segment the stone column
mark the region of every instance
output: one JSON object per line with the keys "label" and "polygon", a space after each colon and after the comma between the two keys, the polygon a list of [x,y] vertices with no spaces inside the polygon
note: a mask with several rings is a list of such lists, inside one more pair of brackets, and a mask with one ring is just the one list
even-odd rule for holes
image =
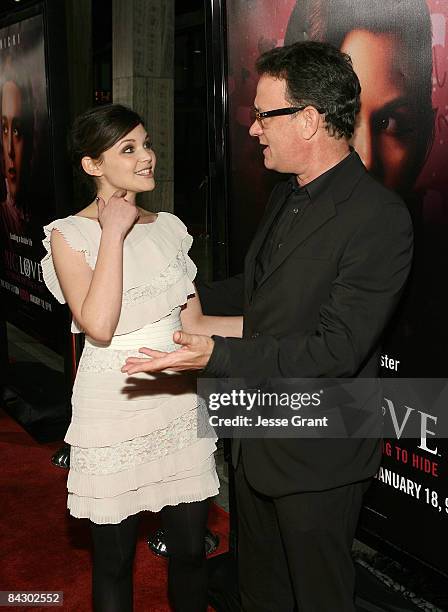
{"label": "stone column", "polygon": [[[67,50],[69,93],[67,100],[69,106],[70,126],[75,117],[94,105],[92,58],[92,11],[91,0],[65,0],[65,9],[67,32]],[[78,211],[89,203],[81,186],[79,180],[74,179],[73,184],[73,200],[70,207],[70,213]]]}
{"label": "stone column", "polygon": [[113,0],[112,52],[113,74],[113,102],[129,105],[143,117],[157,156],[156,181],[157,186],[154,192],[141,194],[139,198],[139,204],[148,210],[174,211],[174,154],[173,150],[174,128],[174,0]]}
{"label": "stone column", "polygon": [[67,51],[69,67],[68,72],[70,93],[68,100],[70,107],[70,117],[71,121],[78,115],[93,105],[92,46],[91,42],[92,32],[92,13],[91,0],[65,0],[65,4],[67,31]]}

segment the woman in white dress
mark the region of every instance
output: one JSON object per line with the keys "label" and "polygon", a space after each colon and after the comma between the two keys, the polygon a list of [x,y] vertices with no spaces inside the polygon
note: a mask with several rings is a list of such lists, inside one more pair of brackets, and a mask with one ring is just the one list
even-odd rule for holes
{"label": "woman in white dress", "polygon": [[80,360],[72,395],[73,417],[65,439],[71,446],[71,467],[68,479],[68,508],[73,516],[91,520],[94,547],[93,564],[93,595],[95,612],[123,612],[132,611],[133,589],[132,573],[139,514],[142,510],[160,511],[170,553],[168,580],[170,600],[176,611],[200,612],[207,610],[204,541],[209,499],[219,491],[214,461],[215,437],[208,429],[203,407],[198,406],[193,377],[177,374],[154,376],[141,374],[130,377],[119,370],[127,356],[139,356],[138,349],[144,345],[165,351],[174,349],[173,332],[182,328],[193,333],[241,336],[241,317],[204,317],[192,282],[197,270],[188,255],[192,240],[181,220],[165,211],[155,215],[135,206],[136,193],[153,190],[156,157],[141,118],[133,111],[120,105],[106,105],[88,111],[76,119],[72,132],[73,164],[91,184],[94,200],[78,214],[54,221],[44,228],[47,254],[42,261],[43,276],[49,289],[61,303],[67,302],[73,315],[72,332],[85,334],[85,347]]}

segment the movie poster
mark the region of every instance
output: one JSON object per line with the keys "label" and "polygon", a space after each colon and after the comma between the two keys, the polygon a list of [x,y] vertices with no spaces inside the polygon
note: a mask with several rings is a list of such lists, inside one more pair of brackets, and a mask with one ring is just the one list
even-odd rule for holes
{"label": "movie poster", "polygon": [[5,318],[45,344],[56,347],[57,341],[53,314],[56,304],[47,291],[43,282],[40,260],[44,254],[42,243],[43,233],[42,226],[55,216],[54,189],[51,169],[52,165],[44,40],[43,15],[37,15],[0,29],[0,93],[2,134],[0,152],[0,240],[1,248],[0,271],[0,297]]}
{"label": "movie poster", "polygon": [[[229,176],[230,210],[229,233],[231,273],[241,272],[245,253],[257,226],[273,185],[284,177],[264,170],[262,150],[257,139],[248,135],[257,80],[255,60],[266,49],[301,40],[327,41],[350,55],[362,86],[362,106],[352,143],[370,172],[404,199],[413,218],[415,234],[415,254],[412,275],[401,306],[388,330],[381,362],[383,377],[442,379],[414,389],[411,381],[406,396],[390,394],[384,405],[386,416],[395,428],[397,439],[385,441],[383,465],[371,490],[363,520],[365,528],[447,573],[448,565],[440,534],[445,533],[448,525],[448,443],[442,438],[448,434],[435,415],[445,397],[445,387],[448,376],[448,326],[445,321],[448,310],[448,292],[445,281],[448,270],[448,179],[445,166],[448,155],[448,45],[447,34],[448,2],[439,0],[399,0],[375,4],[368,0],[233,0],[227,2],[228,88],[230,169]],[[421,439],[406,439],[407,426],[418,418],[420,423]]]}

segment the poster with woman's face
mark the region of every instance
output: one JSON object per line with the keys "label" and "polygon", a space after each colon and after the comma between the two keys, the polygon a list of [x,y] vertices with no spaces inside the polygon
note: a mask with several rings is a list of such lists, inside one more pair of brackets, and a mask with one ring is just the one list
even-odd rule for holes
{"label": "poster with woman's face", "polygon": [[36,15],[0,29],[0,100],[1,122],[0,161],[0,239],[1,247],[0,270],[0,293],[5,318],[34,336],[48,342],[52,332],[51,314],[54,306],[46,291],[39,262],[42,256],[42,225],[54,216],[54,192],[51,169],[52,165],[49,142],[49,118],[44,43],[43,17]]}
{"label": "poster with woman's face", "polygon": [[442,283],[448,264],[448,251],[445,247],[448,230],[448,178],[444,168],[448,153],[448,57],[447,31],[448,3],[437,0],[390,1],[381,6],[366,0],[280,0],[274,3],[269,0],[251,0],[247,2],[227,2],[228,38],[228,68],[230,155],[230,239],[232,244],[231,271],[241,270],[246,251],[274,184],[285,177],[264,169],[262,148],[248,133],[258,77],[255,66],[256,59],[264,50],[302,40],[316,40],[331,43],[350,55],[362,87],[360,111],[352,144],[371,173],[386,186],[400,194],[407,203],[415,224],[415,281],[408,290],[412,295],[403,306],[406,311],[396,326],[396,332],[390,335],[390,349],[401,363],[400,376],[445,376],[448,372],[446,353],[448,334],[444,323],[448,294]]}
{"label": "poster with woman's face", "polygon": [[[448,289],[445,281],[448,271],[448,174],[445,168],[448,157],[448,2],[443,0],[390,0],[381,3],[368,0],[228,0],[227,5],[230,184],[230,234],[232,271],[241,271],[245,253],[267,202],[269,193],[275,183],[288,178],[265,169],[259,140],[248,135],[258,76],[255,67],[256,58],[269,48],[306,40],[329,42],[349,55],[361,84],[361,109],[351,143],[370,172],[387,187],[399,193],[406,203],[414,221],[415,247],[413,271],[404,298],[385,338],[381,363],[383,376],[410,378],[448,378]],[[394,441],[385,450],[382,476],[374,489],[370,529],[432,564],[448,572],[444,551],[437,547],[435,534],[446,527],[448,520],[448,445],[429,432],[427,439]],[[431,407],[429,403],[424,413],[408,412],[408,418],[421,418],[432,433],[438,426],[431,418]],[[421,496],[412,498],[403,492],[402,482],[414,482]],[[400,424],[407,408],[394,399],[394,413]],[[433,537],[419,537],[414,528],[416,523],[427,536],[433,530]]]}

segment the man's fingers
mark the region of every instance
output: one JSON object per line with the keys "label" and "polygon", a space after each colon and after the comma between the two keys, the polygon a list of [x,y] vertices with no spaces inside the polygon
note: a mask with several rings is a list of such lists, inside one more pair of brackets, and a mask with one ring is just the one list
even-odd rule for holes
{"label": "man's fingers", "polygon": [[[139,351],[149,356],[151,359],[142,358],[138,357],[127,357],[124,365],[121,369],[122,372],[133,373],[138,371],[142,371],[142,364],[145,369],[144,371],[148,371],[145,364],[151,363],[152,359],[156,359],[159,363],[160,359],[168,355],[168,353],[142,347]],[[130,367],[131,369],[134,365],[136,369],[131,372]]]}
{"label": "man's fingers", "polygon": [[148,373],[171,369],[174,364],[172,362],[174,361],[169,357],[163,357],[165,358],[154,359],[156,360],[140,359],[139,361],[131,363],[131,362],[127,360],[126,365],[122,369],[123,372],[127,372],[128,374],[132,374],[140,372],[146,372]]}
{"label": "man's fingers", "polygon": [[[172,352],[165,352],[159,351],[145,347],[140,348],[139,352],[147,356],[147,358],[132,357],[128,357],[121,371],[126,372],[131,375],[139,372],[154,373],[165,371],[178,371],[202,369],[207,362],[209,355],[211,351],[207,351],[206,360],[201,353],[196,350],[204,337],[179,331],[173,333],[173,338],[180,347]],[[196,349],[194,347],[196,343]]]}
{"label": "man's fingers", "polygon": [[167,355],[168,353],[144,347],[143,347],[139,349],[139,352],[149,356],[151,357],[155,357],[159,358]]}
{"label": "man's fingers", "polygon": [[145,361],[147,360],[143,358],[133,357],[128,357],[126,360],[125,364],[138,364]]}

